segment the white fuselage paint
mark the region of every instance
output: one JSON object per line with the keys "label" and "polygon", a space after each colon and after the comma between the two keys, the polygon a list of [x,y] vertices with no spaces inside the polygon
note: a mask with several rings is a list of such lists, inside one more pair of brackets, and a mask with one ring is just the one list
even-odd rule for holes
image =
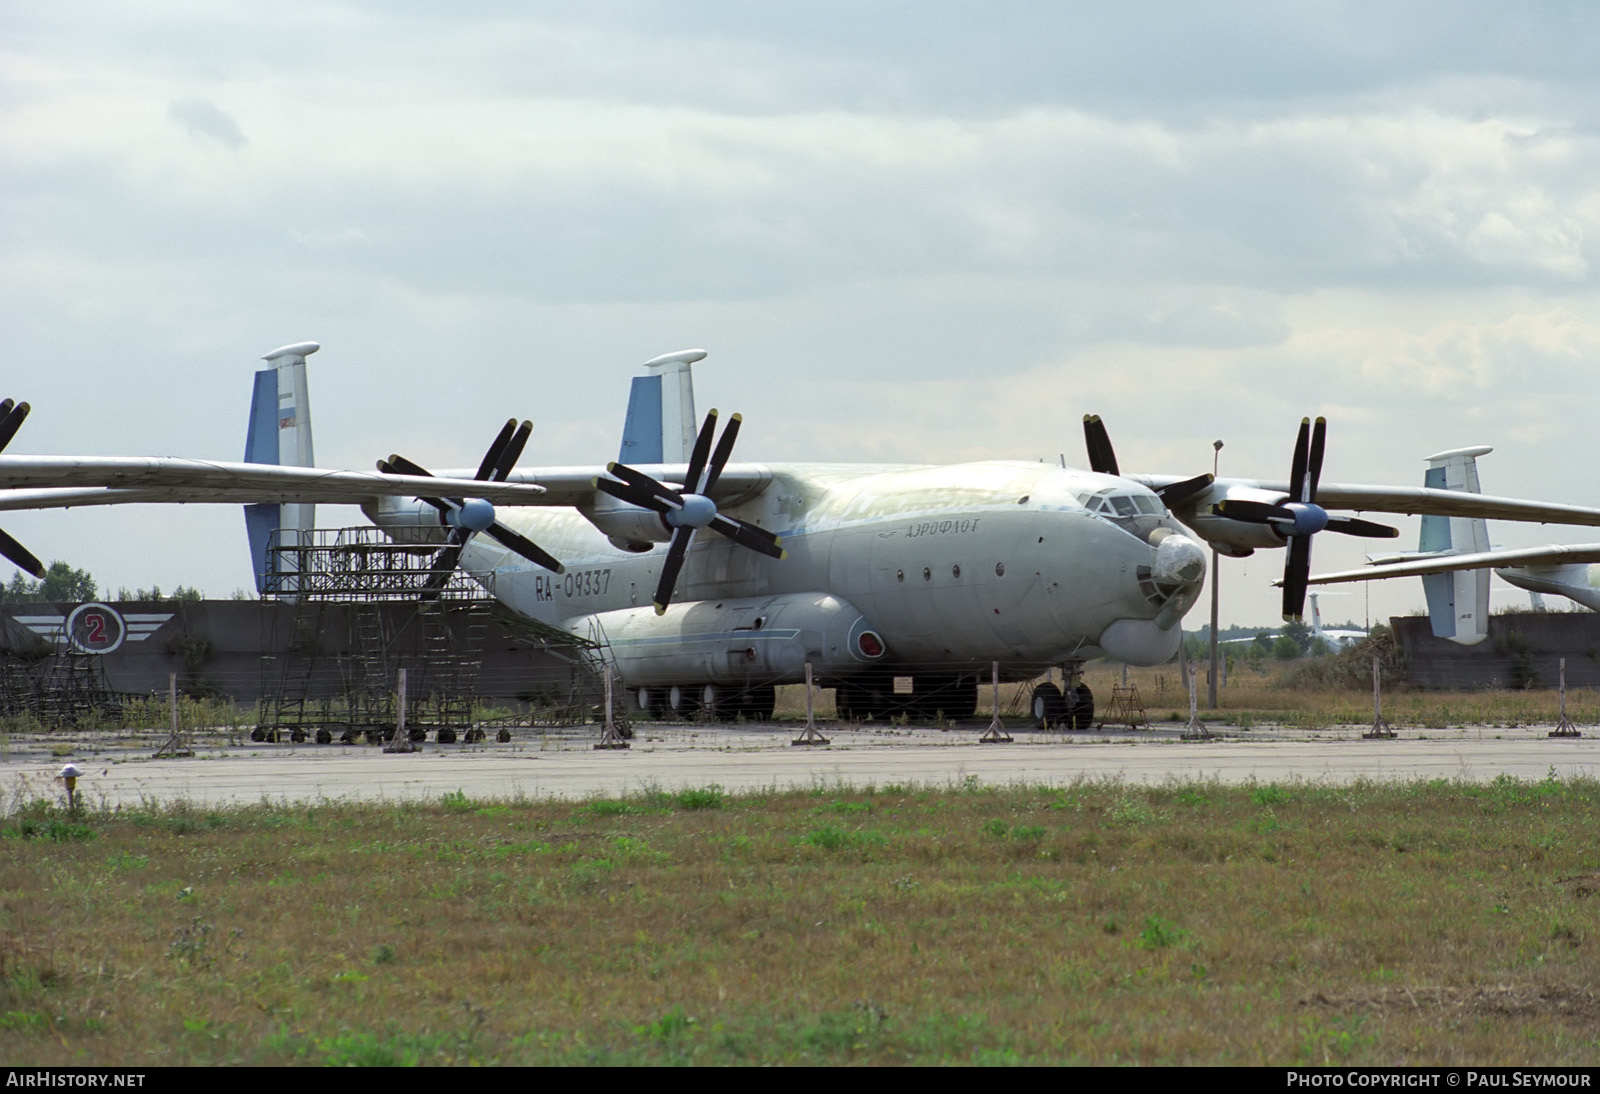
{"label": "white fuselage paint", "polygon": [[[533,565],[486,536],[476,536],[463,553],[461,565],[512,610],[578,636],[610,641],[624,619],[630,642],[654,641],[667,658],[710,612],[744,608],[758,620],[764,603],[793,606],[810,595],[849,602],[887,647],[876,667],[897,672],[983,672],[996,660],[1006,677],[1019,678],[1107,653],[1138,663],[1160,663],[1176,652],[1181,615],[1197,600],[1204,579],[1203,554],[1148,489],[1122,478],[1023,462],[983,462],[963,465],[875,468],[865,471],[858,465],[767,465],[770,482],[754,496],[722,511],[781,534],[788,558],[772,560],[704,530],[695,536],[666,616],[657,617],[651,605],[666,544],[638,554],[621,550],[575,509],[499,509],[499,519],[563,560],[567,573],[558,576]],[[1173,535],[1187,565],[1181,581],[1152,582],[1158,542]],[[398,536],[415,527],[415,508],[389,502],[368,513]],[[1089,510],[1081,499],[1098,494],[1140,501],[1141,513],[1120,519]],[[851,662],[835,662],[834,678],[851,672]],[[652,684],[636,671],[628,684]],[[799,679],[798,664],[784,676]]]}

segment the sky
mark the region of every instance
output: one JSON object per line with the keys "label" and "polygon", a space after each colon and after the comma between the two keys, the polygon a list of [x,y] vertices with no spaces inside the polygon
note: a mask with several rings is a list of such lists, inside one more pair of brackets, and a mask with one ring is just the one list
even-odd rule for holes
{"label": "sky", "polygon": [[[309,362],[318,464],[360,469],[396,449],[430,467],[472,467],[506,417],[535,421],[522,467],[614,459],[629,380],[649,357],[693,345],[711,354],[695,368],[698,405],[744,413],[738,461],[1084,459],[1082,414],[1105,418],[1124,470],[1192,474],[1210,469],[1217,438],[1222,474],[1285,479],[1300,418],[1329,417],[1325,481],[1419,484],[1428,454],[1473,443],[1496,448],[1479,462],[1485,492],[1600,507],[1593,359],[1599,346],[1600,7],[1586,3],[1417,3],[703,2],[465,3],[68,0],[0,8],[0,391],[35,407],[10,453],[242,457],[252,372],[269,349],[307,339],[324,346]],[[148,507],[4,515],[3,526],[42,558],[89,569],[104,588],[186,584],[220,597],[252,584],[242,518],[236,507]],[[1222,562],[1223,625],[1277,620],[1282,551]],[[1419,609],[1421,582],[1408,578],[1324,602],[1325,615],[1360,620]],[[1594,542],[1594,531],[1495,524],[1496,543]],[[1318,536],[1313,570],[1357,567],[1370,541]],[[358,511],[323,508],[321,524],[358,524]],[[1526,605],[1526,595],[1496,582],[1495,606]],[[1416,519],[1398,518],[1402,547],[1415,545]]]}

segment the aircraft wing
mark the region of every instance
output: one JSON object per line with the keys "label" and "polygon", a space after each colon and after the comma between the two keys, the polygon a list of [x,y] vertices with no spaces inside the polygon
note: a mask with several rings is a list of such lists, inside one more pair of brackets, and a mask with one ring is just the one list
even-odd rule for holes
{"label": "aircraft wing", "polygon": [[[572,467],[534,468],[510,473],[507,482],[536,484],[545,491],[543,498],[530,504],[549,506],[576,506],[591,503],[595,494],[594,479],[609,476],[604,467]],[[774,479],[771,470],[764,466],[752,464],[730,465],[724,468],[711,495],[717,505],[726,507],[738,505],[762,491]],[[634,469],[663,483],[681,484],[686,477],[687,465],[642,465]]]}
{"label": "aircraft wing", "polygon": [[[1316,490],[1316,502],[1325,509],[1512,520],[1524,522],[1600,526],[1600,509],[1559,503],[1541,502],[1426,487],[1406,487],[1321,483]],[[1288,483],[1226,478],[1216,480],[1209,495],[1203,493],[1193,503],[1197,508],[1221,499],[1231,487],[1289,495]],[[1159,475],[1155,476],[1133,475],[1125,476],[1154,490],[1185,480],[1183,476]]]}
{"label": "aircraft wing", "polygon": [[0,510],[37,509],[147,502],[170,503],[288,503],[357,504],[382,496],[472,497],[510,506],[551,504],[543,487],[530,482],[492,482],[473,479],[470,474],[461,478],[427,477],[249,463],[234,463],[163,457],[81,457],[0,456]]}
{"label": "aircraft wing", "polygon": [[1307,583],[1314,585],[1360,581],[1393,577],[1422,575],[1472,569],[1508,567],[1525,565],[1600,562],[1600,544],[1576,544],[1504,549],[1471,553],[1449,554],[1372,565],[1361,569],[1310,576]]}

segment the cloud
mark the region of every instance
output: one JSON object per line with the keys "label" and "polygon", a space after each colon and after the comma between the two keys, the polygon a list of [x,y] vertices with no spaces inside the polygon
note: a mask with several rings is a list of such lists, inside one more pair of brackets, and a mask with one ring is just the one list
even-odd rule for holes
{"label": "cloud", "polygon": [[168,117],[181,126],[199,143],[215,142],[234,151],[244,148],[248,141],[235,119],[210,100],[187,97],[173,101],[168,107]]}

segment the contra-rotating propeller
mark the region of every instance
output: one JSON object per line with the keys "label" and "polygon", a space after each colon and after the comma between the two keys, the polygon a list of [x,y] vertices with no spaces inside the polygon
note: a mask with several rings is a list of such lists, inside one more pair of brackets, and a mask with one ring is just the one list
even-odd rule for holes
{"label": "contra-rotating propeller", "polygon": [[710,497],[729,458],[743,418],[735,413],[711,453],[712,440],[717,420],[717,410],[709,410],[691,453],[682,489],[676,489],[621,463],[610,463],[606,470],[616,479],[596,478],[595,488],[621,501],[656,512],[673,532],[654,597],[655,613],[664,615],[686,555],[698,528],[709,528],[740,545],[777,559],[786,558],[779,536],[748,522],[721,514]]}
{"label": "contra-rotating propeller", "polygon": [[[1085,414],[1083,421],[1085,439],[1091,471],[1120,477],[1118,463],[1107,430],[1099,415]],[[1209,472],[1197,476],[1161,487],[1155,491],[1169,509],[1174,508],[1210,487],[1215,479]]]}
{"label": "contra-rotating propeller", "polygon": [[1331,516],[1315,502],[1325,449],[1326,419],[1318,416],[1313,427],[1311,419],[1303,419],[1298,432],[1289,484],[1290,499],[1280,505],[1246,499],[1224,500],[1211,508],[1214,514],[1246,523],[1266,524],[1286,540],[1288,550],[1283,577],[1283,615],[1286,620],[1302,619],[1310,566],[1310,540],[1317,533],[1324,530],[1366,538],[1395,538],[1399,533],[1396,528],[1356,518]]}
{"label": "contra-rotating propeller", "polygon": [[[44,578],[46,571],[41,561],[10,535],[0,529],[0,554],[23,570],[38,578]],[[17,403],[9,397],[0,402],[0,452],[4,449],[15,435],[30,411],[30,405],[26,402]]]}
{"label": "contra-rotating propeller", "polygon": [[[437,509],[451,529],[445,545],[435,557],[422,594],[424,599],[436,598],[457,566],[463,549],[473,536],[481,531],[523,557],[557,574],[564,573],[564,567],[558,560],[527,538],[497,521],[493,505],[484,499],[422,497],[423,501]],[[531,422],[512,419],[507,422],[487,451],[475,476],[478,481],[504,482],[521,454],[532,431]],[[389,459],[378,461],[378,469],[385,473],[432,477],[429,471],[400,455],[392,454]]]}

